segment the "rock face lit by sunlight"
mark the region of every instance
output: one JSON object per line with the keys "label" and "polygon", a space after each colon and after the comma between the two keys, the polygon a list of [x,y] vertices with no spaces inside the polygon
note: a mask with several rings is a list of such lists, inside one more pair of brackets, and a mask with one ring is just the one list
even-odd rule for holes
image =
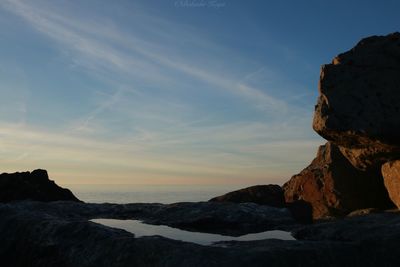
{"label": "rock face lit by sunlight", "polygon": [[135,237],[150,236],[157,235],[172,239],[195,243],[203,245],[211,245],[218,242],[227,241],[250,241],[268,239],[295,240],[292,235],[288,232],[278,230],[268,231],[258,233],[248,234],[237,237],[215,234],[204,233],[187,231],[161,225],[152,225],[143,223],[137,220],[128,220],[106,219],[93,219],[92,222],[102,224],[110,227],[122,229],[135,234]]}

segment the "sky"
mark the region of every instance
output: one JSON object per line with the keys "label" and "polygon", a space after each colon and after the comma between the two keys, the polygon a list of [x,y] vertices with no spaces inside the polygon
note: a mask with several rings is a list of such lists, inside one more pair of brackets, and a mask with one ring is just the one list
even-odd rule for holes
{"label": "sky", "polygon": [[1,0],[0,8],[0,172],[26,171],[40,168],[47,169],[52,179],[61,184],[244,184],[248,185],[275,183],[281,184],[308,165],[315,155],[318,146],[326,142],[311,129],[313,111],[317,97],[320,66],[330,62],[334,56],[351,48],[363,37],[388,34],[399,30],[400,1],[327,1],[199,0],[77,1]]}

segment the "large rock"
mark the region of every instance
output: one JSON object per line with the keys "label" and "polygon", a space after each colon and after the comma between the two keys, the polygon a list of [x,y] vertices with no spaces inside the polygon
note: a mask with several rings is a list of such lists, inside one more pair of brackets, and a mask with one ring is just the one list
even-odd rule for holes
{"label": "large rock", "polygon": [[273,207],[283,208],[287,208],[290,212],[292,216],[297,222],[304,223],[312,223],[312,209],[310,204],[301,200],[289,203],[285,203],[285,199],[283,190],[281,186],[277,185],[269,184],[271,185],[259,185],[253,186],[238,190],[213,198],[208,201],[213,202],[220,202],[243,203],[255,203],[261,205],[265,205]]}
{"label": "large rock", "polygon": [[384,179],[384,183],[387,190],[389,194],[390,199],[395,203],[398,208],[400,208],[400,160],[389,162],[388,162],[383,165],[382,168],[382,172]]}
{"label": "large rock", "polygon": [[271,185],[259,185],[253,186],[238,190],[210,199],[211,202],[223,202],[244,203],[249,202],[276,207],[284,207],[285,205],[284,197],[282,188],[278,185],[269,184]]}
{"label": "large rock", "polygon": [[374,36],[363,39],[351,50],[339,55],[333,59],[332,63],[322,66],[319,87],[320,94],[315,110],[313,125],[314,130],[326,139],[342,147],[342,152],[351,162],[355,166],[360,169],[379,168],[381,164],[387,161],[400,158],[400,33],[395,33],[385,36]]}
{"label": "large rock", "polygon": [[310,165],[299,174],[294,176],[283,186],[286,202],[292,202],[302,200],[311,204],[312,208],[313,218],[316,219],[346,215],[352,211],[364,208],[387,208],[393,205],[389,199],[383,184],[383,180],[379,171],[364,171],[356,169],[342,154],[337,146],[329,142],[319,148],[317,155]]}
{"label": "large rock", "polygon": [[28,200],[26,199],[41,201],[53,201],[62,200],[79,201],[72,193],[70,190],[62,188],[55,184],[51,179],[50,181],[46,170],[35,170],[31,172],[19,172],[10,174],[6,173],[0,174],[0,202],[8,202],[20,200]]}

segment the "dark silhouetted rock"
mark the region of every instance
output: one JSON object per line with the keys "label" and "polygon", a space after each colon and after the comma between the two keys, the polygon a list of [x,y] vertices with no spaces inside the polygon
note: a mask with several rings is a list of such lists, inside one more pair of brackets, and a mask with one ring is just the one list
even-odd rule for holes
{"label": "dark silhouetted rock", "polygon": [[[398,212],[386,212],[305,225],[294,225],[291,231],[298,240],[289,241],[272,239],[242,242],[238,241],[227,241],[208,246],[204,246],[157,236],[138,237],[126,231],[101,225],[87,220],[93,218],[120,218],[141,219],[135,216],[157,216],[157,212],[164,208],[166,213],[171,205],[153,204],[90,204],[75,202],[44,202],[23,201],[11,203],[0,203],[0,266],[29,267],[86,267],[93,266],[100,267],[157,266],[172,267],[189,266],[216,266],[220,267],[229,266],[378,266],[399,266],[400,262],[398,241],[400,237],[400,217]],[[239,206],[244,204],[208,202],[206,206],[218,205]],[[191,208],[195,208],[196,203],[192,203]]]}
{"label": "dark silhouetted rock", "polygon": [[312,218],[313,211],[312,207],[310,203],[303,200],[298,200],[286,204],[287,207],[291,213],[292,217],[298,222],[303,223],[312,223],[313,221],[313,216]]}
{"label": "dark silhouetted rock", "polygon": [[389,199],[383,184],[383,180],[379,171],[374,172],[370,171],[362,171],[357,169],[343,156],[338,147],[329,142],[319,148],[317,155],[310,165],[299,174],[292,177],[283,187],[286,201],[288,203],[300,200],[310,203],[314,219],[342,216],[347,214],[352,211],[364,208],[387,208],[393,205]]}
{"label": "dark silhouetted rock", "polygon": [[19,172],[10,174],[6,173],[0,174],[0,202],[7,202],[31,199],[29,200],[46,201],[53,201],[62,200],[79,201],[72,193],[70,190],[62,188],[55,184],[54,181],[50,180],[48,176],[47,171],[38,169],[31,172]]}
{"label": "dark silhouetted rock", "polygon": [[396,160],[398,161],[386,162],[382,167],[382,174],[384,179],[384,183],[387,190],[390,198],[399,209],[400,207],[400,160]]}
{"label": "dark silhouetted rock", "polygon": [[233,235],[240,235],[246,232],[259,232],[274,229],[281,229],[287,226],[296,224],[289,210],[285,208],[279,208],[251,203],[238,203],[240,204],[226,202],[221,203],[217,202],[188,202],[186,203],[177,203],[166,205],[150,216],[146,216],[145,221],[154,224],[165,224],[174,227],[188,230]]}
{"label": "dark silhouetted rock", "polygon": [[282,188],[278,185],[274,185],[259,185],[253,186],[235,191],[213,198],[209,201],[214,202],[223,202],[244,203],[249,202],[276,207],[284,207],[285,205],[284,197]]}
{"label": "dark silhouetted rock", "polygon": [[386,36],[374,36],[363,39],[352,49],[334,58],[332,63],[322,66],[319,87],[320,93],[314,116],[313,125],[314,130],[326,139],[341,147],[342,152],[350,161],[356,167],[363,170],[370,168],[379,168],[382,163],[400,158],[400,33],[397,32]]}

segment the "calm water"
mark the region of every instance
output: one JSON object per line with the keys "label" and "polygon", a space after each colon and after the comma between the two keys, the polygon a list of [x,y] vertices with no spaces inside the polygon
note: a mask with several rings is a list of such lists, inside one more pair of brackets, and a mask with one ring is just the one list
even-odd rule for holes
{"label": "calm water", "polygon": [[235,190],[249,186],[247,185],[215,185],[211,186],[199,185],[194,186],[182,185],[63,185],[63,187],[68,188],[80,199],[86,202],[93,203],[155,203],[173,203],[177,202],[206,201],[213,197]]}
{"label": "calm water", "polygon": [[276,230],[244,235],[243,236],[235,237],[215,234],[192,232],[161,225],[151,225],[143,223],[137,220],[128,220],[106,219],[93,219],[91,221],[115,228],[123,229],[127,231],[135,234],[135,237],[150,236],[158,235],[172,239],[195,243],[203,245],[211,245],[216,242],[223,241],[247,241],[268,239],[295,240],[292,235],[288,232]]}

